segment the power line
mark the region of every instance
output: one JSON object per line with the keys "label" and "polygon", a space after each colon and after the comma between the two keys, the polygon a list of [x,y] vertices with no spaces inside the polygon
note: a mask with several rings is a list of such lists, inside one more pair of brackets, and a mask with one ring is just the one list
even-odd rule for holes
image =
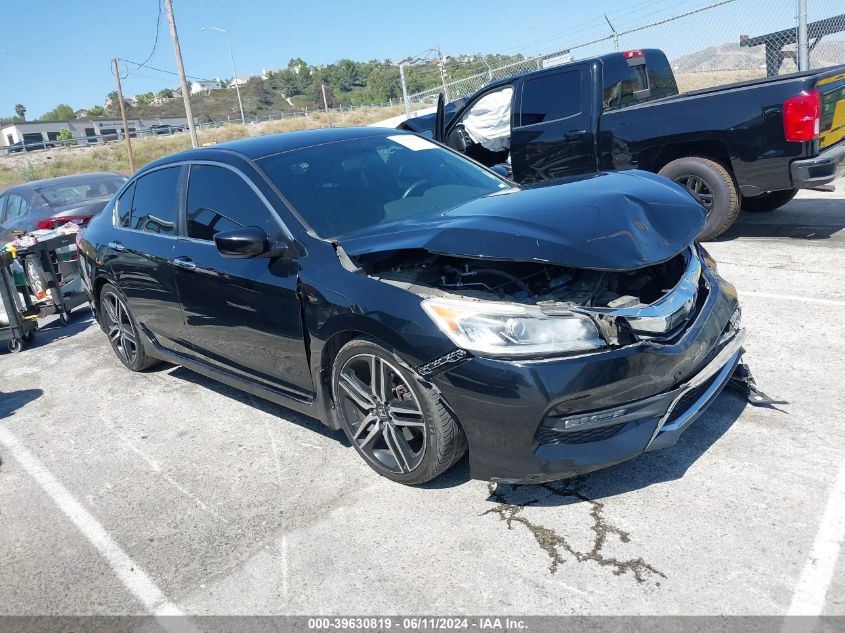
{"label": "power line", "polygon": [[[576,33],[580,34],[589,33],[579,37],[598,37],[599,33],[606,32],[600,26],[604,24],[600,15],[593,19],[573,26],[562,31],[501,50],[501,54],[518,50],[537,50],[541,45],[566,38],[574,38]],[[629,25],[634,21],[640,22],[644,18],[667,10],[679,3],[674,0],[648,0],[633,5],[607,12],[608,16],[625,25]],[[660,4],[670,4],[657,10],[653,10],[649,13],[644,13]],[[682,0],[679,4],[687,4],[694,0]]]}
{"label": "power line", "polygon": [[[148,75],[143,73],[138,73],[137,71],[133,71],[132,76],[134,78],[143,78],[155,81],[168,86],[172,85],[171,81],[163,77],[159,76]],[[123,76],[122,79],[126,79]]]}
{"label": "power line", "polygon": [[155,53],[157,48],[159,37],[160,27],[161,23],[162,9],[162,4],[161,0],[158,0],[158,14],[156,22],[156,28],[154,44],[152,49],[149,55],[144,62],[138,65],[138,70],[144,67],[151,60]]}
{"label": "power line", "polygon": [[[179,76],[177,72],[159,68],[148,65],[144,65],[143,67],[147,69],[175,76]],[[131,64],[140,68],[142,64],[134,61],[123,58],[117,58],[121,61]],[[187,75],[186,77],[200,81],[211,81],[210,79]]]}

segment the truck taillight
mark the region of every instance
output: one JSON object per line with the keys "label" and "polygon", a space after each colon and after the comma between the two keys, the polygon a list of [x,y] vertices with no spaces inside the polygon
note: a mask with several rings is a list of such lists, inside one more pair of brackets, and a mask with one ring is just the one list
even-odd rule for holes
{"label": "truck taillight", "polygon": [[808,90],[788,99],[784,103],[783,115],[784,123],[784,133],[787,141],[809,141],[818,137],[820,133],[821,103],[821,96],[819,90]]}
{"label": "truck taillight", "polygon": [[640,58],[644,56],[644,55],[642,50],[632,50],[628,51],[624,51],[623,54],[626,60],[627,59]]}

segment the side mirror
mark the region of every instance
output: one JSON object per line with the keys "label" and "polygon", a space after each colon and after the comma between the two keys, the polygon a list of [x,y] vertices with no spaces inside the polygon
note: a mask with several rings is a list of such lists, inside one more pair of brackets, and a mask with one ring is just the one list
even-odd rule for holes
{"label": "side mirror", "polygon": [[219,232],[214,235],[214,242],[219,253],[224,257],[242,259],[257,257],[267,253],[270,249],[269,239],[265,231],[257,227],[243,227],[237,229]]}

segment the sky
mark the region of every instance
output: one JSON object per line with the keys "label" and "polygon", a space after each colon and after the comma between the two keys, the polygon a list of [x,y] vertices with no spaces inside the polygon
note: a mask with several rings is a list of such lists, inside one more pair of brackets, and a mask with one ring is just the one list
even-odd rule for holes
{"label": "sky", "polygon": [[[717,0],[530,0],[526,5],[512,0],[304,0],[174,0],[174,8],[187,75],[205,78],[232,76],[225,35],[200,29],[204,26],[217,26],[229,30],[238,72],[241,76],[284,67],[293,56],[312,64],[330,63],[344,57],[361,61],[372,59],[403,59],[440,44],[444,54],[548,52],[608,31],[603,13],[622,28],[709,4]],[[113,56],[142,63],[153,51],[160,0],[0,0],[0,21],[5,22],[0,43],[0,116],[12,116],[17,102],[26,105],[28,118],[36,118],[63,102],[75,109],[103,103],[106,95],[116,88],[110,67]],[[176,76],[145,68],[139,70],[125,64],[124,94],[131,95],[178,85]],[[149,65],[165,70],[176,71],[166,16],[162,10],[158,41]],[[794,7],[794,0],[739,0],[729,9],[756,2]]]}

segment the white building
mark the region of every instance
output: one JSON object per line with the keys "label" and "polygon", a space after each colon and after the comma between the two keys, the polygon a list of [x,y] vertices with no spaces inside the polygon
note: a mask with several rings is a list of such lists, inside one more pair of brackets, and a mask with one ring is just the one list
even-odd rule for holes
{"label": "white building", "polygon": [[[36,121],[10,124],[0,128],[0,148],[26,140],[27,142],[56,141],[60,132],[64,129],[69,129],[74,140],[78,145],[94,144],[122,138],[124,134],[124,128],[120,117],[112,119],[95,119],[87,118],[62,121]],[[187,119],[183,117],[173,117],[171,118],[143,119],[128,119],[128,133],[132,138],[156,125],[170,125],[176,127],[187,127]]]}
{"label": "white building", "polygon": [[196,81],[192,81],[190,85],[190,93],[193,94],[199,94],[198,93],[222,88],[221,82],[216,80],[200,80]]}
{"label": "white building", "polygon": [[235,88],[236,86],[243,87],[248,81],[250,77],[233,77],[231,81],[227,85],[228,88]]}

